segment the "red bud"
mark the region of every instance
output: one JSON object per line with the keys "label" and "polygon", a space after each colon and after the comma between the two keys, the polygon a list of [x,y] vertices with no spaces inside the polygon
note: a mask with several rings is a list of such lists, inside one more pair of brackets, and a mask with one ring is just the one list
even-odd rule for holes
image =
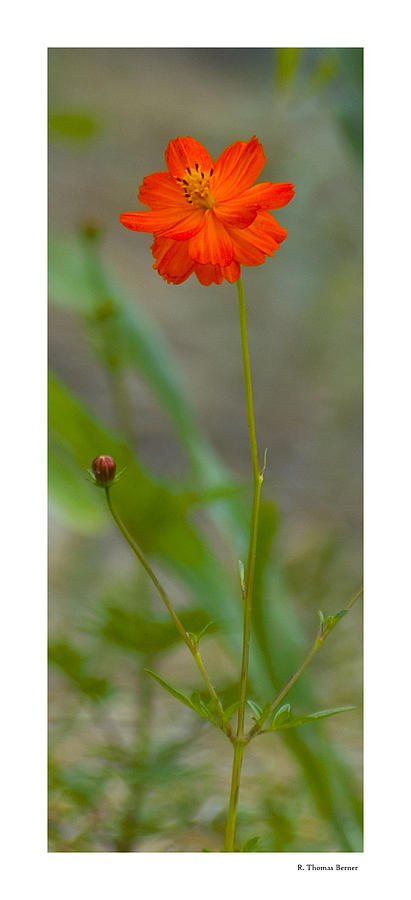
{"label": "red bud", "polygon": [[104,485],[112,483],[115,477],[116,471],[116,464],[112,457],[108,455],[100,455],[93,460],[92,465],[92,471],[98,484]]}

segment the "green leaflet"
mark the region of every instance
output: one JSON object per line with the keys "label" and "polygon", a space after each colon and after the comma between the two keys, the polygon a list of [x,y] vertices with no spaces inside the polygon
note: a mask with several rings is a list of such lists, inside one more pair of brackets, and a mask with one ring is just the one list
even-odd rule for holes
{"label": "green leaflet", "polygon": [[176,689],[152,670],[145,668],[145,672],[155,679],[165,690],[178,700],[184,705],[195,711],[198,711],[190,699],[185,695],[181,692]]}
{"label": "green leaflet", "polygon": [[307,723],[311,723],[319,719],[324,718],[355,709],[354,705],[322,710],[311,714],[292,716],[290,709],[290,705],[286,703],[278,712],[274,718],[273,722],[268,731],[275,731],[285,729],[294,728]]}
{"label": "green leaflet", "polygon": [[249,707],[252,711],[254,715],[253,714],[253,718],[256,722],[261,718],[262,712],[262,708],[258,703],[251,699],[247,698],[246,702]]}
{"label": "green leaflet", "polygon": [[255,852],[257,849],[258,844],[260,840],[259,836],[254,836],[256,837],[249,838],[244,844],[242,848],[242,852]]}

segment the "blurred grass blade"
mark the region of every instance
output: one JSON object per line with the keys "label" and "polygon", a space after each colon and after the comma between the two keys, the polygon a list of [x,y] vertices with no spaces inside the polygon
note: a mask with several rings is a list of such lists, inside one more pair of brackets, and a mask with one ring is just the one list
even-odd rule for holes
{"label": "blurred grass blade", "polygon": [[91,492],[86,480],[78,477],[78,473],[62,447],[59,451],[52,440],[50,442],[48,458],[49,462],[49,496],[52,506],[58,510],[68,527],[82,534],[96,533],[105,526],[105,517],[100,498],[95,492]]}
{"label": "blurred grass blade", "polygon": [[[118,469],[126,468],[126,474],[115,486],[113,500],[122,519],[131,534],[145,553],[157,555],[203,600],[204,606],[215,621],[221,624],[229,613],[230,602],[235,603],[235,578],[230,579],[218,559],[188,521],[186,503],[166,485],[150,476],[148,470],[142,467],[120,438],[95,420],[83,405],[60,383],[51,377],[49,386],[50,430],[57,447],[67,454],[79,479],[83,479],[92,459],[103,451],[116,459]],[[90,483],[89,490],[97,496],[104,508],[104,494]]]}
{"label": "blurred grass blade", "polygon": [[276,84],[281,88],[288,87],[295,77],[298,70],[300,60],[303,50],[302,48],[289,48],[285,47],[277,49],[276,54]]}
{"label": "blurred grass blade", "polygon": [[112,353],[105,348],[116,347],[116,365],[121,369],[131,367],[137,370],[169,415],[196,469],[204,474],[204,480],[210,481],[215,473],[226,474],[226,470],[218,461],[205,436],[197,423],[188,398],[185,383],[165,341],[154,324],[148,320],[135,298],[128,297],[122,288],[107,274],[98,257],[97,252],[92,246],[83,247],[80,243],[61,239],[53,239],[49,245],[49,276],[50,294],[52,301],[82,315],[93,332],[93,347],[102,363],[110,367]]}

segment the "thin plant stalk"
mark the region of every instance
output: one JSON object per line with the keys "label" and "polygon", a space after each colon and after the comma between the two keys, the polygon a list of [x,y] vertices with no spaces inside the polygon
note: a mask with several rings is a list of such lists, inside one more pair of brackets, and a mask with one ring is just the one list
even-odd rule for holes
{"label": "thin plant stalk", "polygon": [[[323,631],[320,626],[320,630],[312,646],[299,666],[278,694],[267,710],[250,730],[246,738],[247,742],[262,732],[262,727],[265,722],[273,713],[282,701],[287,695],[295,683],[309,664],[330,633],[333,628],[327,628]],[[349,601],[344,610],[348,612],[356,601],[363,593],[363,588]]]}
{"label": "thin plant stalk", "polygon": [[250,528],[249,546],[243,594],[244,619],[243,624],[243,641],[240,684],[240,702],[238,715],[236,736],[233,738],[234,752],[229,805],[225,836],[224,851],[234,851],[238,799],[244,750],[247,741],[244,737],[244,724],[248,678],[250,637],[253,594],[260,502],[264,471],[260,469],[256,436],[251,373],[248,344],[244,288],[240,277],[236,283],[237,287],[245,391],[253,480],[253,497]]}
{"label": "thin plant stalk", "polygon": [[122,521],[119,515],[113,505],[110,494],[110,486],[106,485],[104,489],[109,510],[115,522],[122,534],[151,580],[165,605],[175,625],[183,640],[189,649],[201,673],[211,698],[216,702],[221,718],[223,730],[231,737],[231,730],[228,724],[223,724],[223,710],[221,702],[205,668],[197,643],[193,641],[185,629],[183,624],[171,604],[166,592],[135,541]]}

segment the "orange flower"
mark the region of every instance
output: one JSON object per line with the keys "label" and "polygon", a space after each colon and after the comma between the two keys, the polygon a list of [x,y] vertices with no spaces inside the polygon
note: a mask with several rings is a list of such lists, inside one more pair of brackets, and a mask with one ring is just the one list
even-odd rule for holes
{"label": "orange flower", "polygon": [[137,231],[153,233],[154,241],[151,247],[155,261],[153,266],[166,281],[176,284],[182,283],[194,272],[201,284],[221,283],[224,279],[234,283],[240,276],[240,265],[255,266],[264,262],[267,254],[271,257],[288,234],[267,210],[283,207],[293,198],[293,184],[264,182],[252,186],[265,164],[265,154],[261,144],[255,136],[247,142],[237,141],[223,151],[215,163],[202,145],[191,137],[179,137],[169,142],[165,155],[168,171],[154,173],[145,177],[139,191],[139,199],[150,210],[121,213],[120,220],[126,228]]}

